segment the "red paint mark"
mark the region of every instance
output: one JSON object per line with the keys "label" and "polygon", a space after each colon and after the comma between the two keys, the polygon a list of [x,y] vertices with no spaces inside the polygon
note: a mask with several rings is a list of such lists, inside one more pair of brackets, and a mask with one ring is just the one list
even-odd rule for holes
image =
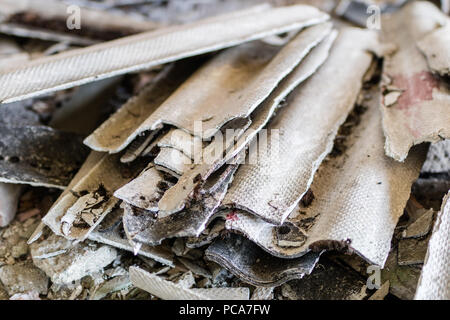
{"label": "red paint mark", "polygon": [[239,219],[236,213],[234,212],[232,212],[228,214],[227,213],[226,220],[236,221],[240,220]]}
{"label": "red paint mark", "polygon": [[399,75],[392,77],[392,86],[403,91],[395,104],[395,108],[402,111],[405,116],[405,120],[404,124],[415,138],[421,137],[421,133],[418,129],[411,125],[411,121],[416,122],[421,120],[416,118],[418,117],[416,107],[420,107],[420,103],[424,101],[428,101],[433,99],[433,91],[435,88],[439,88],[439,82],[430,72],[422,71],[411,76]]}
{"label": "red paint mark", "polygon": [[412,106],[424,101],[433,100],[433,89],[439,87],[439,83],[437,79],[433,77],[431,73],[426,71],[422,71],[411,76],[407,77],[403,75],[398,75],[393,78],[393,86],[404,91],[399,98],[397,102],[396,108],[402,110],[408,110]]}

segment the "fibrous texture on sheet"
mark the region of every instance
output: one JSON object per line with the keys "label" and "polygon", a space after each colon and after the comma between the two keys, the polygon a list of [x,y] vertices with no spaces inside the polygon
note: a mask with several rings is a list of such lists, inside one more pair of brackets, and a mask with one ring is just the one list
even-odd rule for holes
{"label": "fibrous texture on sheet", "polygon": [[339,127],[345,120],[348,113],[353,107],[362,86],[362,79],[371,62],[373,57],[369,50],[376,50],[377,41],[375,33],[349,28],[341,31],[326,62],[314,75],[289,96],[286,105],[267,127],[267,152],[259,150],[257,162],[241,166],[224,200],[223,205],[239,208],[250,212],[274,224],[282,224],[309,187],[315,172],[324,158],[332,150],[334,138]]}
{"label": "fibrous texture on sheet", "polygon": [[133,285],[146,291],[164,300],[248,300],[250,293],[249,288],[239,287],[241,288],[222,288],[200,289],[192,289],[186,288],[181,285],[166,280],[156,275],[136,267],[130,267],[130,278]]}
{"label": "fibrous texture on sheet", "polygon": [[345,142],[346,149],[342,155],[327,158],[315,175],[311,188],[314,197],[312,202],[295,209],[286,223],[281,226],[272,225],[248,213],[234,213],[234,219],[228,219],[226,224],[227,228],[243,234],[272,254],[280,257],[289,258],[301,256],[310,250],[332,249],[354,251],[371,263],[383,266],[388,255],[393,231],[409,197],[412,183],[418,176],[425,157],[426,148],[414,149],[403,165],[384,155],[381,122],[376,100],[378,89],[370,94],[375,97],[365,113],[361,115],[357,126]]}
{"label": "fibrous texture on sheet", "polygon": [[[435,142],[450,137],[450,90],[443,80],[433,75],[429,68],[425,57],[418,47],[419,43],[437,28],[446,23],[449,19],[433,5],[428,2],[415,1],[408,4],[399,12],[385,17],[382,24],[384,41],[391,44],[393,48],[386,56],[384,62],[381,108],[383,116],[383,127],[386,138],[385,144],[386,154],[399,161],[404,161],[410,148],[414,145],[424,142]],[[436,50],[440,43],[435,43],[427,49]]]}
{"label": "fibrous texture on sheet", "polygon": [[[283,48],[269,45],[259,41],[241,45],[227,50],[215,57],[191,76],[176,91],[175,89],[181,82],[164,89],[164,96],[160,97],[158,84],[145,90],[136,98],[131,100],[90,136],[86,139],[85,143],[95,150],[107,151],[113,153],[120,151],[141,133],[159,128],[163,124],[173,125],[203,139],[210,139],[227,122],[236,118],[245,118],[270,94],[281,80],[305,57],[307,53],[331,31],[331,25],[326,23],[310,27],[303,31],[293,40]],[[148,99],[155,95],[157,99]],[[201,128],[196,130],[196,124]]]}
{"label": "fibrous texture on sheet", "polygon": [[441,210],[438,214],[430,241],[429,240],[428,249],[415,297],[418,300],[450,300],[450,192],[444,197]]}
{"label": "fibrous texture on sheet", "polygon": [[209,189],[205,188],[200,190],[201,198],[182,211],[172,215],[155,219],[149,212],[138,210],[129,205],[125,205],[125,213],[123,219],[124,228],[129,239],[141,243],[153,245],[160,244],[163,239],[175,237],[186,237],[193,236],[198,237],[215,214],[219,205],[228,189],[229,184],[238,166],[229,164],[213,182],[213,188]]}
{"label": "fibrous texture on sheet", "polygon": [[263,7],[256,10],[249,10],[220,16],[185,25],[170,27],[163,30],[152,31],[84,48],[62,53],[49,57],[38,59],[17,69],[13,69],[0,74],[0,101],[4,102],[11,101],[55,90],[67,88],[103,78],[138,70],[173,61],[179,59],[228,47],[244,42],[304,27],[327,20],[329,16],[312,7],[300,5],[286,7],[274,8]]}

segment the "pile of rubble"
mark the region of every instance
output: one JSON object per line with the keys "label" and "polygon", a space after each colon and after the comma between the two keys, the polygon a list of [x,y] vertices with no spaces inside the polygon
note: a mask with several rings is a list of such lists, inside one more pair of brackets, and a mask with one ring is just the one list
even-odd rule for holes
{"label": "pile of rubble", "polygon": [[[384,3],[381,19],[381,31],[351,26],[344,19],[358,24],[357,7],[368,3],[319,1],[318,8],[305,4],[247,7],[255,2],[232,1],[203,10],[186,10],[189,14],[178,22],[168,9],[151,23],[130,3],[126,11],[113,1],[84,3],[82,14],[86,26],[72,33],[64,29],[67,2],[54,1],[46,11],[31,1],[12,1],[1,3],[0,31],[15,38],[0,38],[0,118],[0,272],[0,299],[319,299],[450,298],[449,244],[450,186],[450,133],[450,18],[431,3],[421,1]],[[197,20],[219,9],[230,13]],[[369,282],[372,271],[377,281]]]}

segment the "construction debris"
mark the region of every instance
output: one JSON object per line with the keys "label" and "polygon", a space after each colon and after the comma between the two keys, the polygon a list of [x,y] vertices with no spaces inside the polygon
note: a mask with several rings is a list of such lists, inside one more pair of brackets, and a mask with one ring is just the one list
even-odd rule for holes
{"label": "construction debris", "polygon": [[[334,137],[355,102],[361,86],[361,81],[373,58],[369,51],[376,51],[376,37],[373,33],[356,29],[344,29],[340,33],[325,64],[312,78],[290,95],[286,106],[268,127],[267,151],[258,153],[258,163],[241,167],[224,201],[224,205],[241,208],[274,224],[281,225],[309,188],[313,177],[321,162],[332,149]],[[334,76],[333,88],[324,80]],[[279,140],[271,137],[271,132],[280,132]],[[262,181],[272,181],[268,186]],[[310,108],[314,100],[315,108]],[[301,119],[294,115],[302,114]],[[357,38],[358,47],[354,46]]]}
{"label": "construction debris", "polygon": [[36,291],[40,294],[46,294],[48,289],[48,277],[31,262],[26,262],[22,263],[18,263],[13,265],[7,265],[0,267],[0,280],[3,284],[9,295],[13,295],[19,293],[26,293],[30,291]]}
{"label": "construction debris", "polygon": [[319,259],[320,253],[316,253],[310,252],[299,258],[293,259],[283,259],[272,256],[264,251],[251,241],[241,236],[230,234],[224,239],[218,239],[206,250],[205,255],[206,258],[223,266],[244,281],[256,286],[269,287],[274,287],[293,279],[297,279],[311,273]]}
{"label": "construction debris", "polygon": [[418,46],[425,55],[430,69],[435,73],[443,77],[446,76],[450,76],[450,18],[445,25],[439,28],[423,38],[418,44]]}
{"label": "construction debris", "polygon": [[164,280],[157,276],[135,267],[130,267],[130,277],[133,284],[138,287],[143,289],[160,298],[166,300],[179,300],[177,299],[186,300],[249,300],[249,288],[223,288],[201,289],[189,289],[180,284],[176,284],[170,281]]}
{"label": "construction debris", "polygon": [[31,253],[34,264],[46,273],[52,280],[55,284],[67,284],[80,279],[89,274],[99,271],[104,267],[114,261],[118,253],[115,249],[105,245],[99,245],[95,243],[80,243],[75,245],[70,241],[52,234],[50,237],[40,242],[36,242],[31,245]]}
{"label": "construction debris", "polygon": [[[429,2],[421,1],[409,2],[400,12],[385,16],[382,23],[383,27],[383,41],[392,45],[385,57],[383,75],[383,82],[381,106],[383,117],[383,127],[386,138],[385,148],[387,155],[399,161],[404,161],[410,148],[414,145],[426,142],[437,142],[446,138],[450,138],[450,130],[448,126],[450,122],[448,110],[450,106],[450,90],[443,79],[435,78],[430,71],[425,56],[417,47],[418,42],[420,41],[437,27],[447,24],[450,19]],[[435,50],[434,44],[427,49]]]}
{"label": "construction debris", "polygon": [[[254,7],[256,0],[198,1],[51,0],[43,4],[28,0],[7,0],[0,2],[0,152],[0,299],[21,300],[176,300],[180,299],[223,300],[326,300],[448,299],[448,232],[446,228],[450,188],[449,133],[449,18],[428,1],[320,0],[276,0]],[[83,28],[70,28],[77,13],[70,15],[70,10],[81,10]]]}
{"label": "construction debris", "polygon": [[438,215],[429,244],[422,273],[420,277],[415,299],[422,300],[426,300],[430,299],[435,300],[446,300],[450,299],[450,287],[449,252],[450,245],[449,241],[450,219],[450,192],[443,200],[442,208]]}

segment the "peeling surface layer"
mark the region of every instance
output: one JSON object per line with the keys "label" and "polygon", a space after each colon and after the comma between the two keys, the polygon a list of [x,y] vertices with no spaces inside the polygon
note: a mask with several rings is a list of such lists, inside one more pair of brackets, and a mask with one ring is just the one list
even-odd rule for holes
{"label": "peeling surface layer", "polygon": [[190,289],[186,288],[181,285],[165,280],[158,276],[136,267],[130,267],[130,278],[133,285],[146,291],[164,300],[249,300],[249,288],[222,288],[200,289]]}
{"label": "peeling surface layer", "polygon": [[[404,161],[410,148],[414,145],[424,142],[436,142],[442,139],[450,137],[450,89],[442,80],[434,76],[430,71],[425,57],[416,45],[425,36],[448,20],[433,4],[423,1],[414,1],[405,6],[400,12],[385,17],[382,24],[384,41],[391,44],[393,48],[386,56],[384,62],[381,108],[383,116],[383,127],[386,138],[385,145],[386,154],[399,161]],[[427,47],[431,50],[435,50],[438,44]]]}
{"label": "peeling surface layer", "polygon": [[[371,32],[349,28],[341,31],[327,61],[312,77],[289,96],[286,107],[274,118],[267,128],[267,152],[259,152],[256,164],[248,164],[241,166],[222,205],[235,207],[246,210],[274,224],[282,224],[311,184],[313,175],[324,158],[332,149],[334,137],[339,127],[344,121],[348,112],[352,109],[362,85],[362,79],[373,58],[368,51],[376,44],[376,35]],[[327,79],[334,79],[330,83]]]}
{"label": "peeling surface layer", "polygon": [[428,249],[415,297],[416,300],[450,300],[450,212],[450,192],[444,197],[441,210],[437,217],[431,238],[428,245]]}
{"label": "peeling surface layer", "polygon": [[320,253],[311,252],[300,258],[294,259],[283,259],[277,258],[265,252],[255,244],[241,236],[230,234],[224,239],[217,239],[205,252],[206,258],[217,263],[237,276],[243,281],[256,286],[267,287],[272,287],[277,286],[290,280],[302,278],[305,274],[310,274],[318,261]]}
{"label": "peeling surface layer", "polygon": [[88,149],[82,145],[80,137],[70,133],[65,133],[43,126],[22,126],[18,127],[5,125],[0,127],[0,182],[21,183],[39,186],[53,187],[62,189],[67,186],[77,170],[81,165],[88,153]]}
{"label": "peeling surface layer", "polygon": [[[235,213],[235,219],[229,219],[226,224],[227,228],[242,233],[272,254],[285,258],[301,256],[310,250],[325,250],[354,251],[371,263],[383,266],[387,258],[394,229],[409,197],[412,184],[418,176],[426,154],[426,148],[422,147],[412,151],[405,163],[398,163],[384,154],[380,115],[375,98],[368,109],[361,117],[360,123],[353,133],[346,140],[345,145],[347,149],[342,155],[327,158],[316,174],[310,190],[314,196],[308,202],[305,196],[302,200],[302,204],[292,212],[288,221],[280,227],[272,225],[247,213]],[[377,97],[377,89],[371,95]]]}
{"label": "peeling surface layer", "polygon": [[[187,57],[220,49],[259,38],[300,28],[327,20],[327,15],[312,7],[300,5],[295,6],[249,10],[220,16],[181,26],[176,26],[131,36],[81,49],[73,50],[33,61],[17,69],[13,69],[0,74],[0,101],[8,102],[47,92],[71,87],[85,83],[129,72],[135,71]],[[73,67],[69,73],[59,71],[66,70],[69,65]],[[43,76],[54,73],[53,77]],[[207,27],[208,32],[204,32]]]}

